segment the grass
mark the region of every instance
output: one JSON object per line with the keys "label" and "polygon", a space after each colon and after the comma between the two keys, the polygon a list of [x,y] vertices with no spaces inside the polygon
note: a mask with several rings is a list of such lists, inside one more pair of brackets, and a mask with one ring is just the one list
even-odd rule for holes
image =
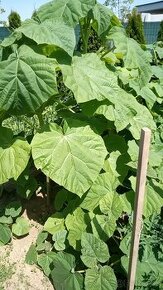
{"label": "grass", "polygon": [[15,269],[14,264],[10,264],[8,260],[9,252],[10,254],[11,249],[8,249],[8,250],[5,254],[0,257],[0,290],[4,290],[5,289],[3,285],[4,285],[5,282],[11,278],[14,273]]}

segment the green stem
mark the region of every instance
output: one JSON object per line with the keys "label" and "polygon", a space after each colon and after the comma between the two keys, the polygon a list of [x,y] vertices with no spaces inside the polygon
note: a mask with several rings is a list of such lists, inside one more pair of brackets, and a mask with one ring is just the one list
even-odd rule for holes
{"label": "green stem", "polygon": [[39,120],[39,124],[41,128],[42,126],[43,128],[44,122],[43,118],[42,113],[38,113],[37,115]]}
{"label": "green stem", "polygon": [[84,54],[87,53],[88,49],[88,42],[90,34],[91,24],[91,19],[87,17],[85,18],[84,19],[84,24],[83,26],[80,21],[80,24],[81,34],[83,45],[83,52]]}
{"label": "green stem", "polygon": [[85,273],[87,271],[85,270],[80,270],[75,272],[81,273]]}
{"label": "green stem", "polygon": [[110,52],[113,50],[111,49],[106,50],[101,56],[101,59]]}
{"label": "green stem", "polygon": [[122,260],[120,259],[119,259],[114,262],[110,264],[110,267],[114,266],[116,264]]}
{"label": "green stem", "polygon": [[60,104],[61,105],[65,108],[69,110],[70,112],[75,113],[75,111],[70,108],[63,103],[61,102],[59,102]]}

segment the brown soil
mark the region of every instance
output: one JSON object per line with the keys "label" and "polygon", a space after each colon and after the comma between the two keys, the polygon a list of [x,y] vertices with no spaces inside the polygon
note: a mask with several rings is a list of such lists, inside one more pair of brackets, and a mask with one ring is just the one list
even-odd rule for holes
{"label": "brown soil", "polygon": [[6,246],[0,248],[0,290],[54,290],[54,288],[49,280],[43,273],[36,265],[30,266],[25,263],[25,257],[28,250],[31,244],[35,243],[38,233],[41,231],[43,226],[41,224],[46,215],[47,211],[45,201],[40,194],[23,205],[26,207],[23,216],[29,219],[31,227],[29,234],[21,239],[17,239],[13,238],[10,244]]}

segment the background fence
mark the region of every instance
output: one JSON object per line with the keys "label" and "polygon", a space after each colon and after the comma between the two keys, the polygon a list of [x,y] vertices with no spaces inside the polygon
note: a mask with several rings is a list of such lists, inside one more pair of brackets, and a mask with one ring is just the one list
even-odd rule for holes
{"label": "background fence", "polygon": [[[158,40],[157,39],[158,32],[160,28],[160,22],[144,22],[144,28],[145,36],[147,44],[155,43],[154,42]],[[1,41],[11,33],[7,27],[0,27],[0,41]],[[80,29],[78,26],[76,29],[76,32],[77,40],[79,39]],[[126,23],[124,25],[126,28]]]}
{"label": "background fence", "polygon": [[157,41],[157,37],[160,27],[160,22],[144,22],[144,30],[146,42],[149,44],[151,44]]}

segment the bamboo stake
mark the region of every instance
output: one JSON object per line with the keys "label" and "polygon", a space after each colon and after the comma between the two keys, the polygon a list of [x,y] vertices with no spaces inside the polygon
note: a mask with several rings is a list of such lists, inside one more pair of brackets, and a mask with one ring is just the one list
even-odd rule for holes
{"label": "bamboo stake", "polygon": [[136,273],[137,262],[138,256],[140,237],[141,234],[142,220],[144,201],[145,189],[147,170],[150,143],[151,135],[151,130],[147,128],[143,128],[141,131],[141,136],[139,150],[139,155],[137,172],[136,191],[134,207],[133,226],[130,254],[128,273],[128,290],[133,290],[134,288]]}

